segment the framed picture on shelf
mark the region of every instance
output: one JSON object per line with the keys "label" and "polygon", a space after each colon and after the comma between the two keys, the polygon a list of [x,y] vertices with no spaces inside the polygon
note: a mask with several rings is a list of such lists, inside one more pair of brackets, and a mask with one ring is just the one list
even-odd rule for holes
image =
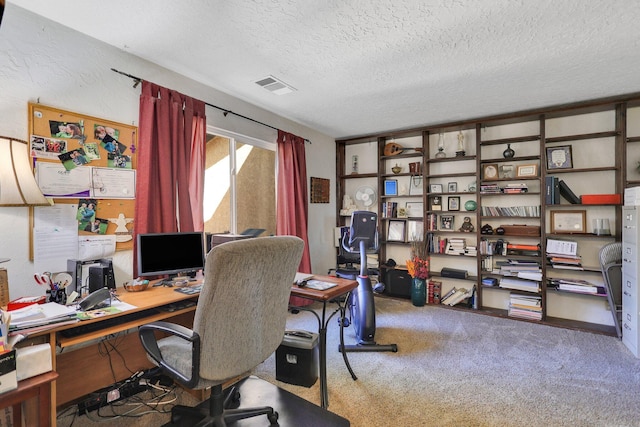
{"label": "framed picture on shelf", "polygon": [[572,160],[572,156],[571,145],[566,146],[546,147],[547,168],[548,170],[559,169],[569,169],[573,168]]}
{"label": "framed picture on shelf", "polygon": [[457,182],[449,182],[448,185],[448,192],[453,193],[457,192]]}
{"label": "framed picture on shelf", "polygon": [[443,188],[442,184],[430,184],[429,188],[429,192],[432,193],[441,193],[443,192]]}
{"label": "framed picture on shelf", "polygon": [[452,197],[448,197],[448,210],[451,211],[459,211],[460,209],[460,197],[456,196],[450,196]]}
{"label": "framed picture on shelf", "polygon": [[498,178],[498,165],[496,164],[485,164],[482,169],[483,173],[483,179],[487,180],[496,179]]}
{"label": "framed picture on shelf", "polygon": [[515,173],[514,166],[512,165],[501,165],[499,168],[499,178],[506,179],[511,179],[515,177]]}
{"label": "framed picture on shelf", "polygon": [[387,196],[397,196],[398,194],[398,181],[396,180],[385,180],[384,183],[384,195]]}
{"label": "framed picture on shelf", "polygon": [[536,164],[526,164],[524,165],[518,165],[516,171],[516,177],[520,178],[537,177],[538,175],[538,165]]}
{"label": "framed picture on shelf", "polygon": [[424,241],[424,230],[423,221],[411,220],[407,220],[407,241]]}
{"label": "framed picture on shelf", "polygon": [[440,230],[449,230],[453,231],[454,227],[454,216],[452,215],[441,215],[440,220]]}
{"label": "framed picture on shelf", "polygon": [[550,225],[551,233],[564,234],[581,234],[586,233],[586,210],[559,210],[553,211],[550,211]]}
{"label": "framed picture on shelf", "polygon": [[410,177],[409,186],[409,195],[420,195],[420,197],[423,193],[423,177],[418,175],[413,175]]}
{"label": "framed picture on shelf", "polygon": [[423,202],[407,202],[405,206],[405,209],[407,217],[423,217],[423,209],[424,205]]}
{"label": "framed picture on shelf", "polygon": [[431,202],[430,210],[434,211],[438,211],[442,210],[442,197],[438,196],[435,196],[430,198],[430,204]]}
{"label": "framed picture on shelf", "polygon": [[388,226],[387,241],[394,242],[405,242],[405,221],[390,220]]}

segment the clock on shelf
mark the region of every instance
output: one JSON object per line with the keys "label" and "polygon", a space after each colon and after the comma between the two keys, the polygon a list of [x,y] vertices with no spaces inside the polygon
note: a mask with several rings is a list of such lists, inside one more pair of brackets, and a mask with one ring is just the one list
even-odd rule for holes
{"label": "clock on shelf", "polygon": [[497,179],[498,177],[498,166],[495,164],[488,164],[483,166],[483,178],[486,179]]}

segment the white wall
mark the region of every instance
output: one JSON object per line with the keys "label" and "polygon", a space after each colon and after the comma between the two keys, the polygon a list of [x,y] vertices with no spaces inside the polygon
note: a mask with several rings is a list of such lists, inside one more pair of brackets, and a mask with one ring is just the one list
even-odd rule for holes
{"label": "white wall", "polygon": [[[38,102],[48,106],[124,123],[138,124],[139,87],[134,89],[132,80],[110,70],[114,68],[170,88],[311,140],[313,144],[307,145],[307,176],[329,178],[335,190],[335,146],[332,138],[143,60],[8,3],[0,30],[0,134],[28,140],[28,102]],[[0,258],[9,257],[11,261],[2,265],[9,270],[10,297],[44,294],[44,289],[33,282],[33,263],[29,261],[29,225],[27,208],[0,208]],[[335,224],[335,201],[333,197],[330,204],[309,204],[309,235],[313,273],[322,273],[335,264],[335,250],[333,246],[333,228]],[[207,108],[207,124],[265,140],[276,140],[274,130],[231,115],[224,117],[219,110]],[[114,258],[117,285],[132,278],[132,251],[121,251]]]}

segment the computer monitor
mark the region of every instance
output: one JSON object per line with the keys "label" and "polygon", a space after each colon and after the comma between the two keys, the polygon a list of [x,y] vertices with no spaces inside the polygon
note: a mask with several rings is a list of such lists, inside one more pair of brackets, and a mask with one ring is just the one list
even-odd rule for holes
{"label": "computer monitor", "polygon": [[161,233],[137,234],[137,260],[139,276],[158,276],[167,275],[171,276],[188,275],[193,275],[204,268],[205,256],[203,232],[183,232],[181,233]]}

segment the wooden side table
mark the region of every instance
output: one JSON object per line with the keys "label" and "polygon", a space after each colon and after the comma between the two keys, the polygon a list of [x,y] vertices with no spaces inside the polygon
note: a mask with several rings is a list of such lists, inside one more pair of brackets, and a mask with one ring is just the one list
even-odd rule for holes
{"label": "wooden side table", "polygon": [[51,393],[51,382],[55,380],[58,376],[57,372],[53,371],[23,380],[18,382],[18,388],[12,391],[0,394],[0,408],[13,407],[13,414],[14,426],[22,426],[22,411],[21,406],[22,402],[35,397],[38,398],[38,426],[43,427],[51,426],[52,415],[51,412],[52,404]]}

